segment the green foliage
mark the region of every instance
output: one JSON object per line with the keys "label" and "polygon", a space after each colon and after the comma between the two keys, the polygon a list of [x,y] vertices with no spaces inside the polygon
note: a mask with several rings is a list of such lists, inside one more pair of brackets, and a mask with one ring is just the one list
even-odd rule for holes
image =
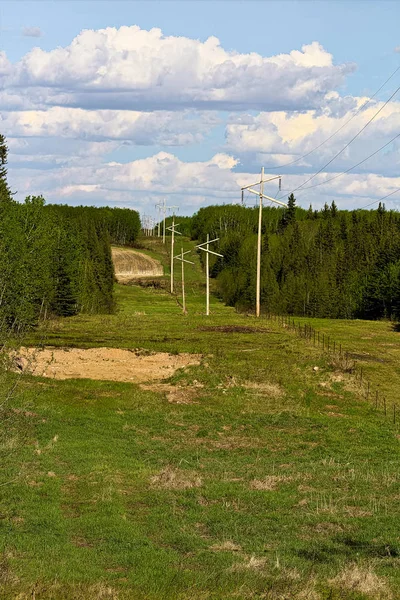
{"label": "green foliage", "polygon": [[[329,207],[326,202],[321,212],[313,211],[311,206],[307,211],[295,206],[295,197],[290,195],[287,209],[263,208],[262,292],[262,307],[264,311],[316,317],[387,319],[400,318],[400,215],[380,205],[376,211],[339,211],[333,201]],[[257,217],[258,209],[235,206],[211,206],[200,210],[192,219],[192,237],[204,241],[207,235],[220,238],[218,251],[224,254],[224,259],[211,260],[212,276],[217,277],[220,297],[228,304],[241,309],[252,309],[255,302],[255,272]]]}
{"label": "green foliage", "polygon": [[[178,225],[177,230],[183,235],[190,238],[192,226],[192,217],[176,215],[175,218],[175,223]],[[167,228],[171,226],[173,217],[169,216],[170,217],[166,218],[166,235],[171,235],[171,232],[167,230]],[[163,220],[160,223],[160,231],[162,234],[163,224]],[[158,226],[156,224],[156,232]]]}
{"label": "green foliage", "polygon": [[141,224],[138,212],[127,209],[56,205],[47,205],[41,196],[27,197],[24,203],[14,201],[6,180],[7,148],[4,137],[0,135],[0,315],[1,325],[14,331],[21,331],[28,327],[36,325],[39,319],[49,314],[64,316],[70,316],[79,312],[96,313],[111,313],[114,307],[113,290],[114,276],[110,243],[133,245],[140,231]]}

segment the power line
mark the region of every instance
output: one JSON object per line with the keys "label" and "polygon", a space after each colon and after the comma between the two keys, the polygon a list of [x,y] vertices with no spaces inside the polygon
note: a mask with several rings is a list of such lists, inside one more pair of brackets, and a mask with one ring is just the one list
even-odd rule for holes
{"label": "power line", "polygon": [[317,176],[319,174],[337,158],[345,149],[349,147],[352,142],[358,137],[379,114],[386,106],[397,93],[400,89],[400,85],[382,106],[368,121],[348,143],[338,152],[323,166],[313,175],[300,185],[291,191],[292,193],[303,187],[307,183]]}
{"label": "power line", "polygon": [[329,141],[338,133],[344,128],[360,113],[369,102],[377,96],[377,95],[394,76],[400,69],[400,66],[395,69],[395,70],[389,77],[371,97],[366,100],[348,120],[340,127],[326,139],[321,143],[305,154],[298,158],[288,163],[282,165],[276,166],[268,166],[264,168],[270,170],[276,169],[280,169],[295,164],[308,156],[320,148]]}
{"label": "power line", "polygon": [[374,152],[353,166],[346,170],[334,176],[329,179],[319,183],[303,188],[302,187],[302,191],[314,188],[328,183],[342,176],[343,175],[348,173],[368,160],[377,154],[386,147],[390,145],[393,141],[400,137],[400,133],[399,133],[386,143]]}
{"label": "power line", "polygon": [[395,194],[396,193],[400,192],[400,188],[397,189],[381,198],[373,202],[358,209],[358,210],[362,210],[371,206]]}

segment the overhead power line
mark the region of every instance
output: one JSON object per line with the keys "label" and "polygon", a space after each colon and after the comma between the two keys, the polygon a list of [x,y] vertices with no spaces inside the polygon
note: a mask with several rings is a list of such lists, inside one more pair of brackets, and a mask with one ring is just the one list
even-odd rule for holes
{"label": "overhead power line", "polygon": [[394,76],[400,69],[400,66],[395,69],[395,70],[386,80],[372,96],[367,99],[347,121],[322,142],[311,150],[298,158],[282,165],[276,166],[268,166],[264,169],[272,170],[277,169],[281,169],[284,167],[290,166],[297,163],[307,157],[314,152],[320,148],[334,137],[350,123],[377,95],[386,85]]}
{"label": "overhead power line", "polygon": [[358,210],[362,210],[371,206],[386,199],[387,198],[395,194],[396,193],[400,192],[400,187],[392,192],[384,196],[373,202],[358,209]]}
{"label": "overhead power line", "polygon": [[307,183],[313,179],[319,174],[328,166],[350,146],[353,141],[358,138],[361,134],[369,125],[382,111],[391,100],[398,92],[400,89],[400,85],[380,108],[367,122],[352,138],[342,149],[338,152],[324,165],[313,175],[304,182],[297,187],[290,191],[293,193],[303,187]]}
{"label": "overhead power line", "polygon": [[322,182],[303,188],[301,191],[303,191],[317,187],[328,183],[348,173],[356,168],[377,154],[386,147],[390,145],[393,141],[400,137],[400,133],[399,133],[386,143],[374,152],[359,162],[348,169]]}

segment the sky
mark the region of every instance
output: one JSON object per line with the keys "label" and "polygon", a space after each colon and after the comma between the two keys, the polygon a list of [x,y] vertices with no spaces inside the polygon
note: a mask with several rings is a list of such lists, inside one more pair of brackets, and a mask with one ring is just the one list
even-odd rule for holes
{"label": "sky", "polygon": [[[8,179],[18,201],[29,195],[43,195],[48,202],[137,208],[142,214],[156,215],[155,205],[164,199],[186,216],[209,204],[241,202],[240,187],[259,180],[260,167],[265,167],[265,178],[282,175],[282,192],[278,190],[276,179],[265,185],[265,193],[282,201],[293,191],[299,206],[319,208],[334,201],[341,208],[375,207],[383,196],[387,208],[400,208],[400,89],[400,3],[396,1],[300,1],[162,0],[157,1],[3,0],[0,4],[0,133],[6,136],[9,149]],[[258,198],[245,193],[245,204],[252,207]]]}

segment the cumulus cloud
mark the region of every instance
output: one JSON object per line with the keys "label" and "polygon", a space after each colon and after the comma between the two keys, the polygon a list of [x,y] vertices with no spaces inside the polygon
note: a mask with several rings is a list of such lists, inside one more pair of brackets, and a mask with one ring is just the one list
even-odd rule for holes
{"label": "cumulus cloud", "polygon": [[[366,99],[339,95],[338,90],[355,65],[334,64],[333,56],[316,41],[288,53],[271,56],[225,50],[215,36],[202,41],[176,36],[164,36],[160,29],[143,30],[136,26],[83,31],[67,46],[48,51],[36,47],[15,63],[10,62],[5,53],[0,51],[0,131],[7,136],[10,149],[9,166],[10,184],[20,198],[33,193],[43,193],[48,200],[76,203],[115,203],[126,206],[154,206],[154,196],[168,194],[187,214],[205,204],[240,200],[240,186],[252,182],[260,164],[279,165],[295,160],[320,144],[344,124],[343,130],[317,151],[297,162],[291,174],[284,176],[284,188],[291,191],[328,160],[363,126],[383,103],[373,101],[347,125],[347,122]],[[334,199],[340,207],[365,203],[392,191],[399,185],[397,174],[400,168],[399,145],[395,144],[354,173],[317,188],[299,192],[300,203],[317,207]],[[361,159],[400,131],[400,103],[391,102],[360,138],[332,166],[334,173],[322,173],[315,182],[323,181]],[[146,145],[162,148],[202,143],[223,117],[216,111],[229,111],[231,115],[227,123],[225,144],[210,136],[206,152],[212,146],[214,155],[210,160],[184,162],[170,152],[158,152],[147,158],[126,162],[111,161],[110,155],[123,146]]]}
{"label": "cumulus cloud", "polygon": [[0,117],[0,127],[4,135],[15,137],[57,137],[79,139],[94,141],[119,140],[129,141],[137,145],[154,145],[159,144],[169,146],[199,143],[212,127],[218,123],[218,119],[214,113],[204,112],[183,111],[179,113],[168,111],[143,112],[131,111],[117,111],[107,110],[91,111],[80,109],[60,107],[51,107],[47,111],[29,110],[25,111],[5,112]]}
{"label": "cumulus cloud", "polygon": [[27,26],[22,29],[22,35],[25,37],[32,37],[37,38],[42,37],[43,34],[40,28],[41,27],[31,26]]}
{"label": "cumulus cloud", "polygon": [[[243,164],[260,161],[275,166],[284,165],[296,161],[295,168],[300,169],[318,170],[323,164],[327,162],[348,143],[384,104],[373,100],[357,114],[357,109],[366,102],[367,98],[353,98],[354,107],[347,111],[337,111],[336,105],[333,110],[328,105],[324,111],[309,111],[293,114],[282,111],[271,113],[263,112],[256,115],[232,116],[226,127],[226,149],[240,156]],[[365,130],[330,166],[330,170],[346,169],[360,161],[383,145],[400,132],[400,102],[391,102]],[[383,170],[397,172],[400,166],[399,144],[395,142],[391,146],[362,165],[359,170]],[[303,159],[297,160],[305,155]]]}
{"label": "cumulus cloud", "polygon": [[[238,173],[235,169],[238,159],[228,154],[218,154],[208,161],[185,162],[170,153],[160,152],[152,156],[127,163],[111,162],[95,166],[77,162],[71,165],[54,165],[52,169],[42,170],[36,165],[19,169],[9,168],[11,188],[19,191],[18,197],[22,198],[26,195],[43,193],[49,202],[113,204],[135,207],[145,211],[153,211],[156,198],[167,195],[173,203],[179,205],[181,213],[190,214],[207,204],[235,203],[240,201],[240,187],[253,182],[255,178],[254,173]],[[319,189],[297,194],[300,205],[307,207],[311,202],[316,209],[333,200],[341,207],[346,208],[365,205],[400,187],[400,177],[388,177],[372,174],[359,174],[355,176],[346,176]],[[304,174],[285,176],[283,180],[284,189],[294,189],[304,180]],[[273,195],[277,192],[276,183],[267,185],[266,193]],[[386,202],[388,207],[396,205],[396,195]],[[250,205],[254,205],[254,198],[250,196],[245,200]]]}
{"label": "cumulus cloud", "polygon": [[224,50],[217,38],[211,37],[203,42],[185,37],[164,36],[160,29],[144,30],[137,26],[123,26],[118,29],[111,27],[105,29],[82,31],[68,46],[46,51],[38,47],[33,49],[12,67],[11,73],[2,82],[9,89],[17,88],[44,104],[87,108],[146,110],[174,110],[186,107],[204,109],[239,110],[252,108],[262,110],[292,109],[301,110],[320,106],[326,94],[343,83],[346,75],[354,69],[353,65],[334,65],[332,56],[316,41],[290,53],[267,57],[254,53],[247,54]]}

